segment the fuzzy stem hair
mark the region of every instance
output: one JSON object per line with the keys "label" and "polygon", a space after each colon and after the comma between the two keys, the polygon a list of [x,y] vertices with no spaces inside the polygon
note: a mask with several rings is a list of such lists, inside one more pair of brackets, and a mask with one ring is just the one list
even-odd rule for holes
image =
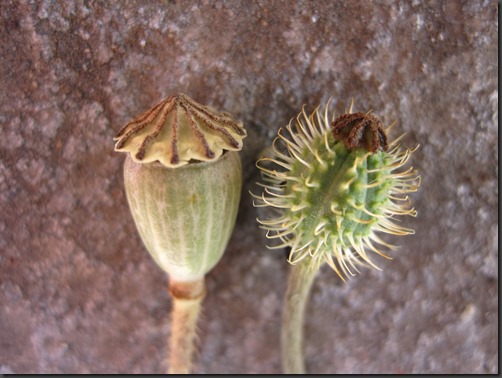
{"label": "fuzzy stem hair", "polygon": [[173,301],[172,318],[171,336],[169,344],[170,348],[168,363],[168,374],[191,374],[193,353],[195,348],[194,343],[196,335],[197,322],[200,314],[202,301],[205,295],[204,277],[200,279],[190,282],[179,282],[172,280],[170,282],[170,293]]}

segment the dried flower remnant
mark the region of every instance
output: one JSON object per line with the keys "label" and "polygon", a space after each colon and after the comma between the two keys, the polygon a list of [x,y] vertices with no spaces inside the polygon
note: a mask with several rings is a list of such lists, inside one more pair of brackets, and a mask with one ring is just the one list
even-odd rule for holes
{"label": "dried flower remnant", "polygon": [[374,153],[378,150],[386,151],[388,149],[386,133],[383,128],[383,124],[375,115],[359,112],[357,113],[350,113],[342,115],[331,123],[333,135],[336,140],[341,140],[349,150],[359,147],[363,147],[368,151]]}

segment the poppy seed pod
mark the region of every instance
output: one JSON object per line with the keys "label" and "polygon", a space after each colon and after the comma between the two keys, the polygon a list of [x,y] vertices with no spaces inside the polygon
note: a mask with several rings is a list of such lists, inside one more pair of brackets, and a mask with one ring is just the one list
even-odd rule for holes
{"label": "poppy seed pod", "polygon": [[235,224],[242,183],[242,169],[238,152],[242,147],[242,140],[246,135],[245,129],[228,114],[215,111],[194,101],[184,94],[169,97],[124,126],[116,136],[115,150],[128,153],[124,166],[124,182],[129,206],[139,233],[147,249],[156,262],[169,276],[169,292],[173,300],[168,365],[168,374],[190,373],[198,319],[205,292],[205,276],[218,262],[223,254]]}
{"label": "poppy seed pod", "polygon": [[242,168],[238,152],[242,147],[242,140],[246,135],[245,129],[226,113],[220,113],[197,103],[184,94],[168,98],[124,126],[116,137],[116,150],[128,153],[124,166],[124,181],[129,206],[139,233],[147,249],[158,265],[176,281],[190,281],[202,277],[214,267],[223,254],[234,226],[238,208],[242,183]]}
{"label": "poppy seed pod", "polygon": [[368,255],[368,250],[387,257],[377,245],[393,248],[379,237],[378,233],[401,235],[414,234],[413,230],[396,223],[398,217],[405,215],[416,216],[416,212],[409,204],[408,193],[417,191],[421,179],[412,168],[402,171],[414,150],[400,148],[396,139],[388,144],[386,131],[378,118],[368,113],[350,113],[328,120],[328,104],[322,116],[317,109],[309,116],[303,110],[298,116],[295,123],[286,126],[287,136],[280,132],[273,146],[274,158],[261,158],[256,164],[262,172],[263,183],[258,183],[265,189],[261,195],[255,195],[255,206],[275,208],[277,216],[258,220],[267,231],[267,237],[282,242],[270,248],[291,247],[289,261],[295,264],[305,259],[312,270],[316,270],[324,263],[330,265],[342,279],[358,271],[358,266],[369,265],[377,268]]}
{"label": "poppy seed pod", "polygon": [[225,249],[235,223],[240,195],[242,174],[240,159],[237,152],[227,152],[215,161],[184,165],[179,168],[167,168],[159,163],[152,163],[145,165],[137,164],[128,155],[124,165],[124,181],[129,205],[139,233],[147,249],[159,266],[177,281],[191,280],[203,276],[213,268],[220,259]]}

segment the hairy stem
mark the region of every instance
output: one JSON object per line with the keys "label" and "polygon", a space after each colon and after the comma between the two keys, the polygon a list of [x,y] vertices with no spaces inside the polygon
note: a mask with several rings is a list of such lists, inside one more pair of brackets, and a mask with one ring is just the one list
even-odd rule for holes
{"label": "hairy stem", "polygon": [[197,280],[188,282],[181,282],[170,279],[170,286],[169,291],[173,300],[172,319],[171,336],[169,348],[168,369],[168,374],[190,374],[192,365],[192,357],[194,350],[194,344],[196,333],[197,321],[200,313],[202,301],[205,295],[204,277]]}
{"label": "hairy stem", "polygon": [[287,374],[305,374],[305,369],[302,345],[304,316],[305,310],[311,287],[318,270],[310,267],[308,263],[303,261],[291,266],[286,293],[281,334],[281,347],[283,372]]}

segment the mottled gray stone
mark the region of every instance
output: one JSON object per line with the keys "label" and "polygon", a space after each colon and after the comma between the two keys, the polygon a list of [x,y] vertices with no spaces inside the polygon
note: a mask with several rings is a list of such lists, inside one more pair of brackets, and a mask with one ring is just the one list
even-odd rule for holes
{"label": "mottled gray stone", "polygon": [[311,373],[498,373],[498,170],[497,3],[493,1],[126,1],[5,1],[0,1],[0,201],[0,373],[163,373],[166,369],[166,344],[170,333],[167,279],[143,248],[127,206],[122,179],[123,156],[114,152],[112,138],[123,124],[170,94],[182,91],[198,101],[230,112],[244,123],[249,133],[242,153],[245,181],[236,229],[222,261],[207,277],[208,295],[205,300],[194,370],[198,373],[280,373],[279,328],[287,268],[284,251],[266,251],[264,233],[255,223],[257,212],[248,193],[259,176],[253,163],[277,133],[306,104],[308,111],[332,98],[332,107],[342,112],[354,97],[356,111],[372,110],[387,124],[398,119],[393,136],[406,130],[405,145],[421,144],[412,161],[423,177],[421,190],[412,197],[420,216],[406,221],[417,234],[397,241],[403,247],[392,254],[394,261],[377,260],[383,271],[367,270],[344,285],[332,271],[323,268],[315,282],[306,320],[306,365]]}

